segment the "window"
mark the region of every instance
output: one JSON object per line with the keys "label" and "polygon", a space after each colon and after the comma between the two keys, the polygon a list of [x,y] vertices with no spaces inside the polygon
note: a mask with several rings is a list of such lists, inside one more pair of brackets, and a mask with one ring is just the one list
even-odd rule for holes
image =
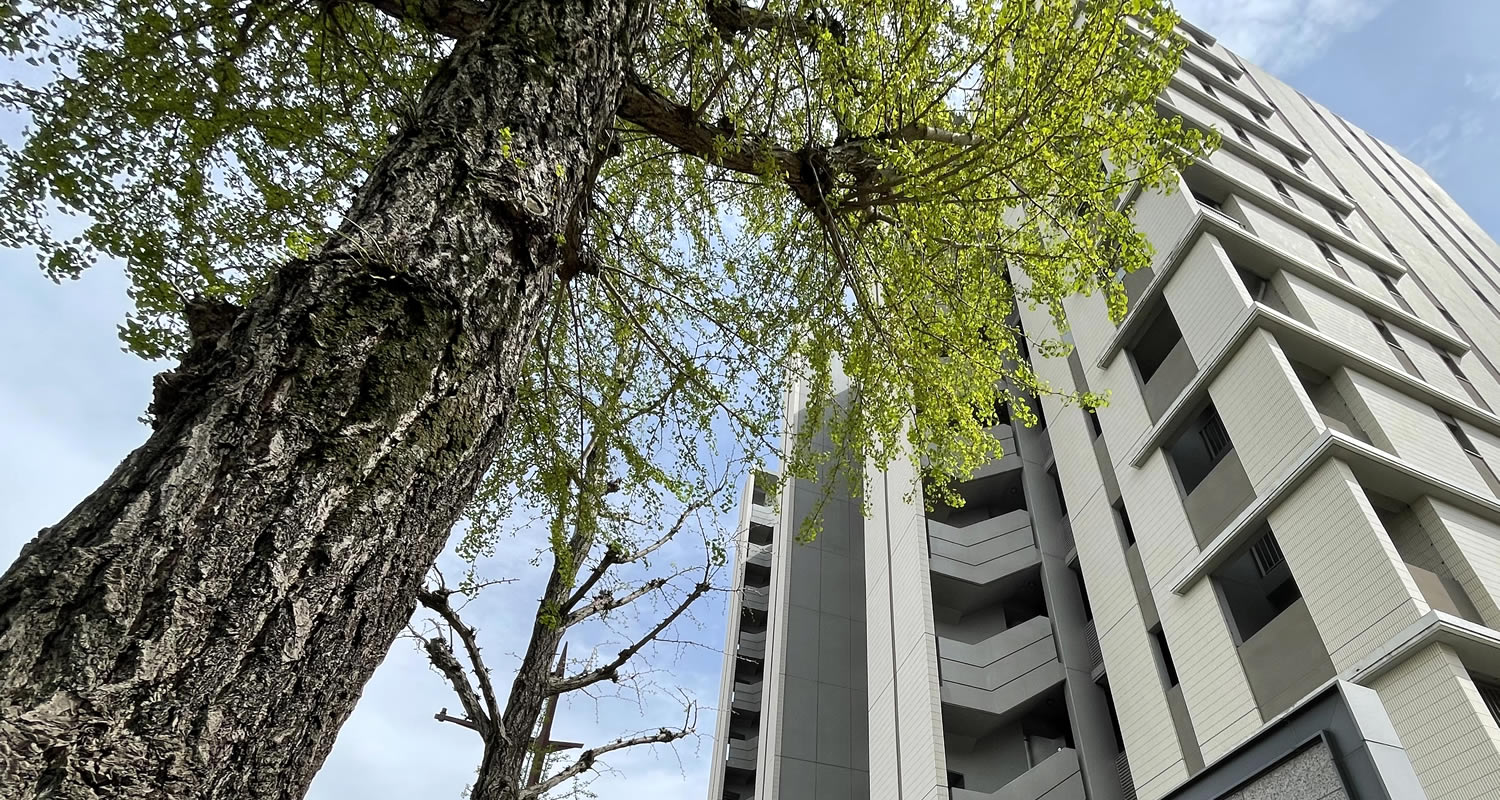
{"label": "window", "polygon": [[1096,439],[1102,435],[1102,427],[1098,417],[1097,409],[1086,409],[1085,412],[1089,421],[1092,434],[1092,438]]}
{"label": "window", "polygon": [[1244,144],[1252,149],[1255,149],[1254,143],[1243,128],[1236,124],[1231,126],[1236,135]]}
{"label": "window", "polygon": [[1059,509],[1061,516],[1066,517],[1068,513],[1065,497],[1056,466],[1054,465],[1047,473],[1053,483],[1057,497]]}
{"label": "window", "polygon": [[1179,682],[1178,675],[1170,653],[1164,633],[1160,625],[1149,631],[1163,679],[1167,688],[1178,686]]}
{"label": "window", "polygon": [[1271,183],[1284,202],[1293,208],[1297,208],[1297,204],[1285,184],[1275,177],[1270,177]]}
{"label": "window", "polygon": [[1404,257],[1391,242],[1382,238],[1382,242],[1390,254],[1401,264],[1406,265],[1407,263]]}
{"label": "window", "polygon": [[1266,295],[1269,282],[1259,275],[1248,271],[1236,265],[1235,269],[1237,274],[1252,300],[1258,302],[1262,301]]}
{"label": "window", "polygon": [[1289,164],[1297,174],[1305,178],[1309,177],[1307,173],[1299,160],[1292,155],[1284,152],[1283,155]]}
{"label": "window", "polygon": [[1439,413],[1440,418],[1448,429],[1450,433],[1466,454],[1473,456],[1481,455],[1463,429],[1456,420],[1445,414]]}
{"label": "window", "polygon": [[1213,577],[1237,642],[1244,643],[1302,597],[1270,527],[1264,525],[1249,545],[1215,571]]}
{"label": "window", "polygon": [[1251,108],[1251,114],[1257,123],[1263,126],[1269,126],[1269,118],[1256,109]]}
{"label": "window", "polygon": [[1493,682],[1485,680],[1471,674],[1472,679],[1479,694],[1488,710],[1497,723],[1500,723],[1500,687]]}
{"label": "window", "polygon": [[1120,528],[1125,540],[1127,547],[1135,545],[1136,541],[1136,537],[1125,507],[1123,500],[1118,500],[1111,506],[1119,522]]}
{"label": "window", "polygon": [[770,526],[759,523],[752,522],[749,526],[748,538],[751,544],[760,545],[772,544],[773,534],[773,530]]}
{"label": "window", "polygon": [[1222,78],[1227,82],[1232,84],[1236,78],[1228,71],[1219,66],[1218,70]]}
{"label": "window", "polygon": [[1439,416],[1449,431],[1493,493],[1500,497],[1500,481],[1481,453],[1460,424],[1453,417],[1439,412]]}
{"label": "window", "polygon": [[1218,100],[1218,94],[1208,82],[1200,80],[1199,83],[1206,94]]}
{"label": "window", "polygon": [[1164,308],[1148,327],[1139,340],[1130,350],[1143,384],[1148,383],[1182,339],[1182,335],[1169,309]]}
{"label": "window", "polygon": [[1329,265],[1337,275],[1346,281],[1352,282],[1352,278],[1332,248],[1325,242],[1318,240],[1316,244],[1319,250]]}
{"label": "window", "polygon": [[1372,317],[1371,320],[1386,343],[1392,350],[1398,361],[1408,373],[1418,378],[1422,377],[1414,363],[1406,352],[1403,346],[1384,321]]}
{"label": "window", "polygon": [[1409,313],[1414,313],[1412,306],[1408,303],[1398,289],[1390,276],[1379,272],[1378,277],[1384,287],[1400,307]]}
{"label": "window", "polygon": [[1079,591],[1084,619],[1085,622],[1091,621],[1093,617],[1091,606],[1086,589],[1086,585],[1081,570],[1081,563],[1076,559],[1069,564],[1069,569],[1074,573]]}
{"label": "window", "polygon": [[1250,549],[1252,560],[1259,575],[1265,577],[1284,562],[1284,556],[1274,535],[1268,533],[1253,543]]}
{"label": "window", "polygon": [[1488,411],[1492,409],[1470,381],[1457,362],[1448,352],[1439,350],[1439,355],[1449,370],[1460,383],[1473,402],[1479,407]]}
{"label": "window", "polygon": [[965,785],[964,774],[952,771],[947,771],[948,786],[952,789],[964,789]]}
{"label": "window", "polygon": [[1209,404],[1167,448],[1167,454],[1178,475],[1184,494],[1190,494],[1232,449],[1232,442],[1214,406]]}
{"label": "window", "polygon": [[1210,407],[1205,423],[1199,431],[1199,436],[1210,459],[1217,461],[1230,447],[1230,440],[1221,420],[1215,409]]}
{"label": "window", "polygon": [[1354,234],[1345,216],[1336,210],[1326,206],[1325,209],[1335,223],[1343,233],[1351,238],[1354,238]]}
{"label": "window", "polygon": [[1223,213],[1222,205],[1218,202],[1196,191],[1192,191],[1192,195],[1199,204],[1218,212]]}

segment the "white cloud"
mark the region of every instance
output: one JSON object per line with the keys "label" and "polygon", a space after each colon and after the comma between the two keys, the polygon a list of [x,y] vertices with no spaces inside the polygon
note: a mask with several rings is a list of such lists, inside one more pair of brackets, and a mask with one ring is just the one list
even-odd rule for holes
{"label": "white cloud", "polygon": [[1185,18],[1220,39],[1227,47],[1251,61],[1272,71],[1288,71],[1312,59],[1332,40],[1362,26],[1374,18],[1395,0],[1176,0],[1175,6]]}
{"label": "white cloud", "polygon": [[1442,175],[1449,155],[1455,150],[1479,140],[1486,130],[1483,115],[1472,109],[1463,109],[1450,116],[1438,119],[1421,134],[1400,150],[1436,178]]}
{"label": "white cloud", "polygon": [[1500,71],[1490,71],[1481,73],[1466,73],[1463,79],[1464,87],[1488,100],[1500,100]]}

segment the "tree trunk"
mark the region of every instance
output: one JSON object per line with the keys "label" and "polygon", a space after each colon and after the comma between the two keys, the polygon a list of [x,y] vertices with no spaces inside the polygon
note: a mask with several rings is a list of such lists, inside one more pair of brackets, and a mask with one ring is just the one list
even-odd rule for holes
{"label": "tree trunk", "polygon": [[485,32],[460,43],[424,93],[415,123],[395,139],[336,236],[315,259],[285,265],[253,304],[224,327],[200,313],[191,318],[198,342],[179,369],[159,379],[154,434],[68,516],[30,542],[0,581],[0,791],[5,798],[301,798],[371,674],[411,615],[420,581],[503,439],[515,382],[540,317],[611,128],[640,4],[623,0],[514,0],[498,4]]}

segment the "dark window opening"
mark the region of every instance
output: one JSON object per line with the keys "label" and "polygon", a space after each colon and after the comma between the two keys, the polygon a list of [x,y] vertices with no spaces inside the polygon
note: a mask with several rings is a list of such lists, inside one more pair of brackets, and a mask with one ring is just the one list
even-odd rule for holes
{"label": "dark window opening", "polygon": [[1448,353],[1444,351],[1439,351],[1439,355],[1455,378],[1465,390],[1473,402],[1479,407],[1488,411],[1492,410],[1487,402],[1468,378],[1454,358]]}
{"label": "dark window opening", "polygon": [[1297,208],[1297,204],[1286,186],[1277,178],[1271,177],[1270,180],[1273,186],[1284,202],[1293,208]]}
{"label": "dark window opening", "polygon": [[1284,157],[1296,173],[1302,177],[1307,179],[1308,175],[1300,161],[1290,154],[1288,153],[1283,153]]}
{"label": "dark window opening", "polygon": [[1093,409],[1089,409],[1084,412],[1088,418],[1092,434],[1092,438],[1096,439],[1102,435],[1102,427],[1098,415],[1097,410]]}
{"label": "dark window opening", "polygon": [[1221,203],[1195,190],[1192,195],[1198,203],[1213,210],[1223,213],[1223,209]]}
{"label": "dark window opening", "polygon": [[1127,546],[1133,546],[1136,542],[1136,536],[1131,523],[1125,506],[1122,500],[1117,500],[1112,507],[1117,518]]}
{"label": "dark window opening", "polygon": [[1400,307],[1409,313],[1415,313],[1412,307],[1406,300],[1399,290],[1391,277],[1381,272],[1378,277],[1384,287]]}
{"label": "dark window opening", "polygon": [[1110,689],[1106,684],[1100,683],[1099,686],[1105,697],[1112,729],[1118,753],[1125,752],[1122,731]]}
{"label": "dark window opening", "polygon": [[1343,233],[1351,238],[1355,238],[1352,230],[1345,216],[1336,210],[1330,207],[1325,207],[1325,209],[1337,226]]}
{"label": "dark window opening", "polygon": [[1371,318],[1382,338],[1392,350],[1398,361],[1408,373],[1418,378],[1422,377],[1419,371],[1397,338],[1383,320]]}
{"label": "dark window opening", "polygon": [[1266,299],[1270,290],[1270,285],[1268,280],[1257,274],[1236,266],[1236,272],[1242,284],[1253,301],[1260,302]]}
{"label": "dark window opening", "polygon": [[1240,139],[1244,144],[1252,149],[1256,149],[1253,141],[1244,129],[1238,125],[1232,125],[1232,128],[1238,139]]}
{"label": "dark window opening", "polygon": [[1065,497],[1057,468],[1055,465],[1049,469],[1047,473],[1053,484],[1056,493],[1059,509],[1061,516],[1066,517],[1068,513]]}
{"label": "dark window opening", "polygon": [[1178,675],[1168,647],[1165,635],[1159,624],[1149,632],[1153,641],[1155,651],[1167,688],[1176,687],[1179,683]]}
{"label": "dark window opening", "polygon": [[953,789],[964,789],[965,785],[964,774],[953,771],[947,771],[947,778],[949,787]]}
{"label": "dark window opening", "polygon": [[1149,382],[1173,350],[1182,339],[1182,334],[1169,309],[1163,309],[1147,328],[1131,351],[1143,383]]}
{"label": "dark window opening", "polygon": [[1496,722],[1500,724],[1500,683],[1475,676],[1471,672],[1471,678],[1486,707]]}
{"label": "dark window opening", "polygon": [[1085,582],[1081,570],[1081,562],[1074,560],[1068,567],[1073,571],[1079,591],[1085,623],[1092,620],[1093,616],[1091,605],[1089,600]]}
{"label": "dark window opening", "polygon": [[1199,415],[1178,437],[1168,448],[1168,456],[1175,467],[1185,493],[1191,493],[1232,448],[1232,442],[1215,407],[1210,404]]}
{"label": "dark window opening", "polygon": [[1249,639],[1302,597],[1272,532],[1268,526],[1262,526],[1260,533],[1248,546],[1213,574],[1232,627],[1241,643]]}
{"label": "dark window opening", "polygon": [[1206,81],[1200,80],[1199,83],[1205,93],[1206,93],[1211,97],[1218,99],[1218,95],[1215,89]]}
{"label": "dark window opening", "polygon": [[760,545],[764,545],[771,544],[773,536],[773,529],[767,525],[752,522],[749,527],[749,540],[751,544]]}

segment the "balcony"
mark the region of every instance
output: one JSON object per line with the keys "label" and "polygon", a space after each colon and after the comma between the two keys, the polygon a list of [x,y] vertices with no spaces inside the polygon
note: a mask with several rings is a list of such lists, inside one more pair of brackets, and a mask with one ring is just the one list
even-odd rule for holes
{"label": "balcony", "polygon": [[1185,341],[1180,338],[1145,383],[1143,389],[1143,399],[1148,413],[1153,421],[1157,420],[1190,383],[1197,372],[1197,367]]}
{"label": "balcony", "polygon": [[1422,596],[1432,609],[1471,621],[1482,626],[1484,622],[1462,586],[1451,575],[1441,574],[1406,562],[1406,566]]}
{"label": "balcony", "polygon": [[746,564],[750,566],[765,568],[769,568],[771,556],[771,545],[748,544]]}
{"label": "balcony", "polygon": [[728,743],[728,754],[727,761],[730,768],[746,770],[755,770],[758,747],[758,736],[745,739],[730,739]]}
{"label": "balcony", "polygon": [[983,585],[1004,578],[1039,562],[1028,512],[1022,509],[959,526],[932,519],[928,520],[930,568],[935,573],[973,584]]}
{"label": "balcony", "polygon": [[1184,508],[1199,547],[1205,547],[1245,508],[1255,499],[1255,492],[1235,451],[1231,448],[1188,493],[1184,500]]}
{"label": "balcony", "polygon": [[762,691],[762,683],[758,681],[752,683],[738,682],[734,683],[731,708],[738,711],[756,712],[760,710]]}
{"label": "balcony", "polygon": [[764,613],[767,609],[769,588],[763,587],[746,586],[742,590],[741,603],[743,607]]}
{"label": "balcony", "polygon": [[1062,748],[994,792],[983,792],[964,789],[950,789],[951,800],[1058,800],[1086,800],[1076,749]]}
{"label": "balcony", "polygon": [[742,630],[739,635],[737,657],[764,661],[765,654],[766,631],[750,632]]}
{"label": "balcony", "polygon": [[1025,711],[1036,698],[1062,682],[1063,674],[1049,620],[1046,616],[1038,616],[995,634],[973,645],[940,635],[938,642],[941,699],[945,705],[971,710],[993,718],[992,723],[1010,719]]}
{"label": "balcony", "polygon": [[1316,626],[1303,600],[1299,598],[1240,645],[1239,655],[1254,697],[1264,719],[1268,720],[1293,706],[1296,702],[1335,675],[1335,670]]}

